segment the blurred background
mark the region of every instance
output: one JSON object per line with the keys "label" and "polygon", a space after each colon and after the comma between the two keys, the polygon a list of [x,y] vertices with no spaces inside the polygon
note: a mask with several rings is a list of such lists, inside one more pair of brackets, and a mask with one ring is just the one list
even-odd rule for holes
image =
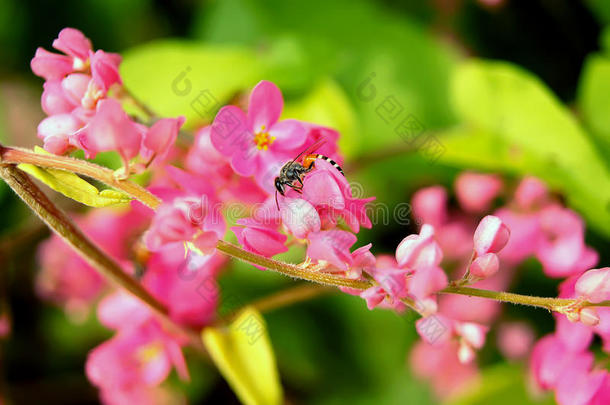
{"label": "blurred background", "polygon": [[[289,2],[277,0],[173,1],[149,0],[72,0],[66,1],[0,0],[0,141],[5,144],[31,147],[40,144],[35,129],[44,116],[39,104],[43,81],[31,73],[29,63],[38,45],[48,49],[62,27],[78,27],[92,40],[94,48],[123,54],[122,74],[126,86],[163,116],[186,115],[191,129],[210,121],[212,115],[201,114],[193,104],[199,92],[209,90],[222,105],[263,78],[275,81],[286,95],[286,115],[332,126],[342,133],[341,144],[351,176],[363,186],[365,196],[373,195],[393,209],[420,187],[435,184],[451,186],[457,173],[465,169],[502,172],[509,181],[530,173],[545,179],[588,222],[587,242],[600,253],[602,266],[610,264],[610,192],[608,175],[610,152],[610,30],[610,2],[599,0],[441,0],[416,2],[351,0]],[[287,396],[292,403],[333,404],[429,404],[437,402],[427,385],[411,376],[406,355],[416,338],[413,315],[400,316],[381,310],[367,311],[362,301],[346,295],[332,295],[270,313],[266,317]],[[1,343],[0,386],[17,403],[97,404],[97,393],[82,373],[87,352],[110,335],[93,316],[77,320],[67,317],[63,310],[41,301],[35,293],[36,245],[49,234],[4,185],[0,183],[0,305],[13,319],[12,333]],[[508,364],[490,344],[479,357],[485,388],[452,402],[466,404],[552,403],[552,398],[530,399],[524,364]],[[293,281],[235,264],[220,283],[244,302],[289,285]],[[210,366],[190,360],[192,384],[174,382],[195,403],[238,403],[228,386]],[[389,222],[361,232],[359,240],[373,242],[374,252],[393,252],[398,241],[416,228],[412,224]],[[558,283],[543,276],[537,261],[526,261],[510,290],[553,297]],[[505,306],[501,318],[530,322],[539,336],[554,329],[553,319],[547,312]],[[397,133],[395,124],[379,112],[383,102],[389,102],[409,119],[410,133]],[[422,149],[409,142],[408,136],[422,136],[430,142]],[[185,79],[189,79],[190,91],[180,93]],[[80,210],[60,198],[64,207]]]}

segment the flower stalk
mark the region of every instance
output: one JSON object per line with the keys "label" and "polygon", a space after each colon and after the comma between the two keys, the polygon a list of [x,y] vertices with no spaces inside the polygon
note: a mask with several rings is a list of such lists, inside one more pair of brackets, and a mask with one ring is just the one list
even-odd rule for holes
{"label": "flower stalk", "polygon": [[[26,149],[0,146],[0,175],[35,212],[46,222],[48,226],[60,235],[104,275],[141,299],[163,318],[167,318],[167,310],[133,279],[122,271],[116,263],[102,252],[82,234],[78,228],[59,210],[49,200],[27,176],[17,169],[12,164],[28,163],[38,166],[69,171],[95,179],[124,192],[153,209],[157,208],[162,201],[142,187],[128,180],[118,179],[112,170],[86,161],[64,156],[38,154]],[[369,280],[356,280],[312,270],[313,266],[290,264],[265,257],[245,250],[231,243],[219,240],[216,247],[220,252],[230,257],[280,273],[290,277],[328,286],[341,287],[363,290],[374,286],[374,282]],[[539,307],[552,311],[563,312],[591,306],[610,306],[610,301],[595,303],[573,299],[528,296],[526,295],[473,288],[454,283],[439,292],[445,294],[456,294],[490,299],[502,302]],[[416,304],[411,300],[407,299],[402,301],[415,310]],[[318,295],[308,289],[303,297]]]}
{"label": "flower stalk", "polygon": [[203,350],[196,331],[185,328],[174,323],[169,317],[167,308],[153,297],[144,287],[131,277],[111,258],[107,255],[85,235],[79,229],[67,215],[54,204],[49,199],[27,175],[13,165],[0,164],[0,176],[15,192],[39,217],[44,223],[74,249],[94,268],[108,280],[131,293],[148,306],[161,320],[165,324],[175,331],[187,336],[196,348]]}

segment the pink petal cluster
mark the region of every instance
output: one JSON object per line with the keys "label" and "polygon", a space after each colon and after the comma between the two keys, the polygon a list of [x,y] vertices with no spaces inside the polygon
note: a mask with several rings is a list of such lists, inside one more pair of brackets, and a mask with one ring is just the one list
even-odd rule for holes
{"label": "pink petal cluster", "polygon": [[98,152],[115,151],[120,154],[127,169],[129,160],[141,153],[147,164],[155,157],[162,161],[173,145],[179,129],[184,123],[184,117],[160,119],[150,129],[133,121],[123,110],[119,101],[109,97],[109,91],[116,88],[119,95],[122,82],[118,70],[121,59],[120,55],[99,50],[94,52],[90,40],[81,32],[72,28],[64,28],[57,37],[52,46],[65,54],[51,53],[39,47],[31,63],[32,71],[46,80],[41,100],[42,108],[48,116],[38,125],[38,136],[44,143],[44,148],[48,151],[57,154],[63,154],[76,149],[83,149],[88,157],[94,157]]}
{"label": "pink petal cluster", "polygon": [[273,191],[273,177],[279,173],[279,169],[283,163],[292,159],[297,155],[305,142],[307,135],[306,128],[297,120],[280,120],[284,103],[282,95],[278,87],[269,81],[260,81],[252,91],[250,96],[247,114],[235,106],[226,106],[221,108],[217,114],[211,127],[210,135],[211,141],[216,150],[230,160],[231,166],[236,173],[242,176],[255,176],[258,185],[269,192]]}
{"label": "pink petal cluster", "polygon": [[[98,273],[58,236],[54,235],[41,244],[38,256],[40,268],[36,281],[36,288],[39,295],[43,298],[63,307],[75,320],[84,320],[88,313],[90,305],[97,299],[106,287],[106,283],[102,279]],[[109,209],[101,209],[92,212],[85,217],[79,217],[75,220],[87,236],[104,249],[105,252],[124,265],[126,269],[132,267],[129,262],[130,253],[127,247],[146,226],[146,218],[137,211],[122,212]],[[117,229],[124,229],[122,233],[117,233]]]}

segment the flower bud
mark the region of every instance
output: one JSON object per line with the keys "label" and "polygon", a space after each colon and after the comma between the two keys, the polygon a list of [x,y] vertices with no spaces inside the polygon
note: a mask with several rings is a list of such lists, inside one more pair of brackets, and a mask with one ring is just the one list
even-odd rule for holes
{"label": "flower bud", "polygon": [[493,275],[498,272],[499,266],[499,260],[497,255],[493,253],[488,253],[484,255],[476,258],[472,263],[470,267],[470,274],[475,277],[479,279],[484,279],[489,277]]}
{"label": "flower bud", "polygon": [[478,256],[482,256],[488,253],[497,253],[506,245],[509,239],[510,231],[506,225],[499,218],[495,216],[488,215],[482,219],[477,228],[474,235],[474,249]]}

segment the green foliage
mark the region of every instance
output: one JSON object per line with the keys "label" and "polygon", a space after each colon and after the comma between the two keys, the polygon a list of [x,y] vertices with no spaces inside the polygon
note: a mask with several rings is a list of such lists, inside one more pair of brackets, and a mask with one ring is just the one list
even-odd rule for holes
{"label": "green foliage", "polygon": [[466,165],[473,161],[490,169],[511,169],[523,174],[533,174],[545,180],[552,186],[563,192],[571,205],[585,216],[591,226],[606,235],[610,235],[610,176],[607,167],[591,139],[570,113],[536,77],[508,63],[475,61],[465,63],[456,70],[452,85],[452,99],[456,112],[466,125],[468,136],[455,138],[456,144],[452,144],[449,139],[445,140],[448,152],[442,159],[454,159],[463,153],[470,157],[461,159]]}
{"label": "green foliage", "polygon": [[262,65],[253,52],[243,47],[230,47],[206,46],[192,42],[176,40],[166,40],[147,44],[125,53],[121,69],[122,78],[136,98],[151,108],[158,115],[168,117],[187,116],[187,127],[192,128],[211,121],[217,110],[238,92],[254,85],[261,76]]}
{"label": "green foliage", "polygon": [[581,78],[579,93],[579,104],[584,122],[595,137],[603,153],[606,163],[610,162],[610,57],[599,55],[592,55],[586,61]]}

